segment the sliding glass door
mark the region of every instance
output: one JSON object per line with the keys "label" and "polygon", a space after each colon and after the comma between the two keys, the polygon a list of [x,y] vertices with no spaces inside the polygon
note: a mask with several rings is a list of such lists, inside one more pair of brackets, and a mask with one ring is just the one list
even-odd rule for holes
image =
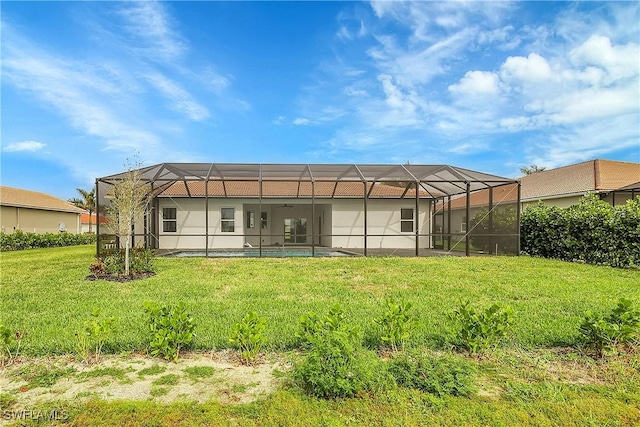
{"label": "sliding glass door", "polygon": [[288,218],[284,220],[284,242],[294,244],[303,244],[307,242],[307,218]]}

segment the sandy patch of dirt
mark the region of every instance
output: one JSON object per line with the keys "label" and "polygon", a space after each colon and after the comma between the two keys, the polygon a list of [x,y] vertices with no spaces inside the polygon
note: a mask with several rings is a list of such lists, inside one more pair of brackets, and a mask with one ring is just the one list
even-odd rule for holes
{"label": "sandy patch of dirt", "polygon": [[[277,373],[289,369],[284,355],[266,355],[252,366],[241,365],[233,352],[187,353],[176,363],[142,355],[122,356],[105,356],[100,362],[89,365],[76,361],[69,357],[41,358],[24,358],[19,362],[0,370],[0,390],[11,395],[16,401],[13,408],[32,408],[45,401],[87,399],[94,397],[110,400],[155,400],[161,402],[170,402],[181,400],[202,402],[214,400],[224,403],[245,403],[253,401],[274,391],[281,380]],[[38,376],[46,376],[48,372],[65,371],[51,386],[29,386],[34,380],[26,371],[40,367]]]}

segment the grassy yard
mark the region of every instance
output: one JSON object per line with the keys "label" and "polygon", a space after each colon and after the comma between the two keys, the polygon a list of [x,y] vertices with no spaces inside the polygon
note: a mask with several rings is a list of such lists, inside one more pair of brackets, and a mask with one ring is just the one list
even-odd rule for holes
{"label": "grassy yard", "polygon": [[[185,425],[215,424],[220,425],[422,425],[428,423],[446,425],[632,425],[640,422],[640,360],[637,353],[596,362],[576,350],[558,351],[561,347],[575,347],[578,342],[578,326],[586,310],[609,311],[621,296],[640,304],[640,272],[522,257],[422,258],[219,259],[159,258],[156,277],[130,283],[85,280],[93,255],[93,247],[86,246],[1,253],[1,323],[26,333],[21,353],[32,357],[74,353],[76,334],[94,307],[100,307],[105,315],[117,317],[118,335],[106,344],[107,353],[143,352],[147,346],[143,301],[163,303],[185,301],[198,323],[195,350],[227,349],[230,326],[251,310],[267,318],[267,351],[281,353],[294,350],[300,316],[311,310],[322,313],[338,302],[343,306],[350,322],[359,324],[365,332],[365,345],[375,342],[372,319],[381,313],[385,297],[399,297],[411,301],[421,323],[408,345],[429,351],[450,351],[454,340],[454,326],[445,316],[464,299],[484,308],[496,300],[513,307],[514,328],[502,348],[472,363],[478,364],[478,379],[484,392],[470,398],[436,398],[428,394],[402,390],[338,401],[327,401],[306,397],[295,390],[283,389],[256,403],[241,405],[175,403],[166,406],[152,401],[66,403],[76,425],[170,424],[179,419]],[[552,371],[562,365],[561,373]]]}

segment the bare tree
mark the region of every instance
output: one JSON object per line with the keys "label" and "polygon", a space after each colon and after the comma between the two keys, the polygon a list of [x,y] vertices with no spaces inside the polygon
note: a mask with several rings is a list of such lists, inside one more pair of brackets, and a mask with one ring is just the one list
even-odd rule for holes
{"label": "bare tree", "polygon": [[125,256],[125,275],[129,276],[130,270],[130,254],[132,231],[134,224],[138,222],[143,218],[148,204],[151,200],[152,196],[149,186],[142,180],[140,170],[134,169],[130,166],[124,174],[124,178],[114,184],[107,192],[106,197],[111,204],[106,208],[110,218],[107,224],[112,233],[117,235],[121,243],[124,242]]}
{"label": "bare tree", "polygon": [[532,164],[532,165],[528,167],[524,167],[520,168],[520,170],[523,174],[528,175],[538,172],[544,171],[547,167],[541,167],[534,164]]}

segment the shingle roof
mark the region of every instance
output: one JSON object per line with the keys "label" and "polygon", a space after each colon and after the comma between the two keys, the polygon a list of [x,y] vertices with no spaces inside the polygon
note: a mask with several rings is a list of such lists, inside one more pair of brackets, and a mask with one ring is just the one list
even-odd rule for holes
{"label": "shingle roof", "polygon": [[589,192],[612,191],[640,180],[640,163],[635,163],[606,160],[593,160],[585,162],[535,173],[521,177],[522,189],[522,200],[542,199],[555,196],[570,195]]}
{"label": "shingle roof", "polygon": [[[559,196],[566,196],[584,194],[588,192],[606,192],[640,187],[640,163],[623,162],[607,160],[593,160],[589,161],[534,173],[520,178],[521,184],[521,201],[542,200]],[[513,184],[494,188],[493,201],[495,205],[500,202],[515,201],[517,193]],[[470,206],[477,206],[488,205],[489,194],[488,190],[482,190],[471,194],[470,201]],[[458,209],[466,206],[466,199],[464,195],[452,200],[452,209]]]}
{"label": "shingle roof", "polygon": [[44,193],[10,187],[0,186],[0,205],[5,206],[19,207],[45,210],[76,213],[81,214],[83,210],[66,201]]}
{"label": "shingle roof", "polygon": [[[259,197],[259,183],[254,181],[209,181],[207,193],[205,190],[205,183],[201,181],[180,181],[170,185],[160,193],[158,197],[205,197],[205,193],[210,197]],[[312,194],[312,186],[310,182],[272,181],[262,182],[262,197],[293,197],[310,198]],[[352,197],[363,198],[364,186],[362,182],[316,182],[314,188],[314,196],[320,198],[347,198]],[[369,198],[410,198],[415,197],[415,189],[406,190],[402,187],[378,183],[371,188],[371,184],[367,183],[366,187]],[[426,192],[420,191],[420,197],[426,197]]]}

